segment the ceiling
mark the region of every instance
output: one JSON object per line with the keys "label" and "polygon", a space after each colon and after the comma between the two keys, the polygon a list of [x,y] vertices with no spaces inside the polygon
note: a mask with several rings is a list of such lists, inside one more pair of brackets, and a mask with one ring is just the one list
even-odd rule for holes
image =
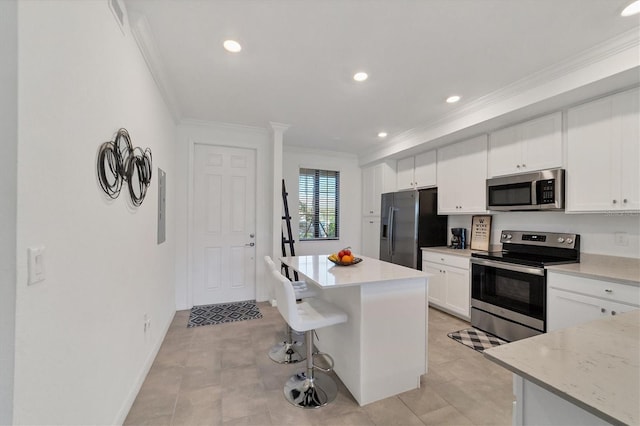
{"label": "ceiling", "polygon": [[[178,118],[230,123],[269,128],[269,121],[291,125],[284,135],[285,145],[349,152],[358,155],[383,148],[402,132],[436,121],[493,92],[638,26],[639,16],[621,18],[620,13],[630,0],[166,0],[124,0],[129,15],[142,15],[147,21],[159,62],[154,65],[164,77],[165,88],[174,100]],[[233,55],[222,48],[222,41],[229,38],[240,41],[243,51]],[[369,79],[358,84],[352,77],[356,71],[367,71]],[[457,104],[446,104],[445,99],[454,93],[463,97]],[[381,130],[389,134],[384,140],[376,136]]]}

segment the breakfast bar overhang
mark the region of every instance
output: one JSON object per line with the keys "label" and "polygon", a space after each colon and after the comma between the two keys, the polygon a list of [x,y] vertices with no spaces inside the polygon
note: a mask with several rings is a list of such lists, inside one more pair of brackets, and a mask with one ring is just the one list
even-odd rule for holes
{"label": "breakfast bar overhang", "polygon": [[359,404],[364,405],[416,388],[420,386],[420,376],[427,372],[427,332],[428,312],[426,299],[427,295],[428,273],[367,257],[362,257],[362,262],[348,266],[334,265],[325,255],[281,257],[283,263],[297,272],[303,280],[318,287],[320,297],[338,306],[349,315],[346,323],[318,330],[318,349],[333,356],[335,363],[334,370]]}

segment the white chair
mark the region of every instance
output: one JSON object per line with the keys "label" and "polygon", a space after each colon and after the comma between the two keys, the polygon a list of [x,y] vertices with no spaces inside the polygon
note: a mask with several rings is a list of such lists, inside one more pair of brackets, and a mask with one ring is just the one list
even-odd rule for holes
{"label": "white chair", "polygon": [[[284,387],[285,398],[293,405],[303,408],[317,408],[325,405],[334,400],[337,395],[337,385],[334,379],[326,373],[333,369],[333,359],[327,354],[316,353],[328,357],[331,365],[327,370],[313,364],[313,337],[315,329],[347,322],[347,314],[334,305],[321,299],[315,298],[307,298],[297,304],[294,290],[289,279],[274,270],[273,275],[277,281],[275,292],[278,310],[292,329],[305,333],[307,349],[307,361],[306,370],[290,377]],[[314,369],[321,370],[316,373]]]}
{"label": "white chair", "polygon": [[[287,324],[287,330],[285,336],[285,340],[279,342],[270,349],[268,354],[271,359],[275,362],[283,364],[290,364],[299,362],[305,359],[304,341],[295,339],[292,330]],[[317,294],[308,288],[306,282],[302,281],[293,281],[292,284],[294,288],[296,300],[314,296]],[[264,259],[270,270],[274,273],[280,274],[280,270],[269,256],[265,256]]]}

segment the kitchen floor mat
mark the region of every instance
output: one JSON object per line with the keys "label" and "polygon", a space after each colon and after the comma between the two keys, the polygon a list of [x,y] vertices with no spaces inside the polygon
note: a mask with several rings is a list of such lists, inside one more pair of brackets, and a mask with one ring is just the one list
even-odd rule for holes
{"label": "kitchen floor mat", "polygon": [[485,332],[474,328],[470,328],[462,330],[454,332],[448,333],[447,336],[466,346],[471,348],[477,351],[482,352],[486,349],[504,344],[508,342]]}
{"label": "kitchen floor mat", "polygon": [[262,318],[262,315],[254,300],[210,305],[194,306],[191,310],[187,327],[193,327],[226,323],[247,320]]}

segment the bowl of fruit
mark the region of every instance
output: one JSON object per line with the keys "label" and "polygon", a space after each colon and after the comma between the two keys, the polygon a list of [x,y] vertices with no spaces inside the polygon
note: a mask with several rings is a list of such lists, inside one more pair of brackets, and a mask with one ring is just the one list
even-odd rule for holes
{"label": "bowl of fruit", "polygon": [[348,266],[356,264],[362,262],[362,259],[354,256],[351,251],[349,247],[341,250],[337,253],[334,253],[327,257],[333,263],[340,266]]}

